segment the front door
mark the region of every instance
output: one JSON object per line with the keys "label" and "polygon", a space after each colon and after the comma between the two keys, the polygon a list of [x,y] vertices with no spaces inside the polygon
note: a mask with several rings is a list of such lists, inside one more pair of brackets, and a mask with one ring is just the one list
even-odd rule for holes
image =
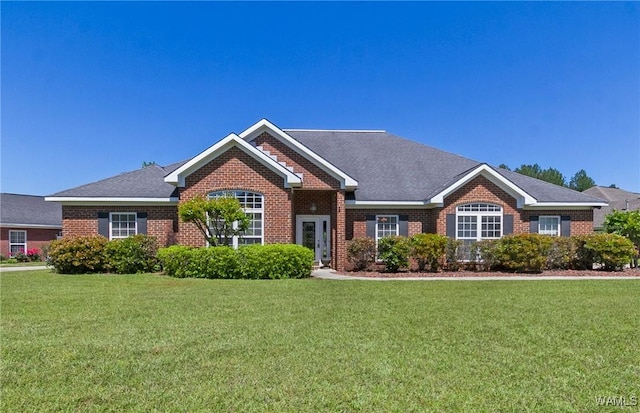
{"label": "front door", "polygon": [[330,250],[331,243],[330,236],[330,217],[322,215],[298,215],[296,218],[296,240],[297,244],[302,245],[314,251],[316,263],[320,266],[324,266],[329,264],[331,255]]}

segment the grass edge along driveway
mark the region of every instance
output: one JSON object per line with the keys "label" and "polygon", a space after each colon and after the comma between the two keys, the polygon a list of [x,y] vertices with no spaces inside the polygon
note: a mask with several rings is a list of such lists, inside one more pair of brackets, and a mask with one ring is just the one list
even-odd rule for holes
{"label": "grass edge along driveway", "polygon": [[43,270],[0,274],[2,410],[9,411],[77,410],[82,411],[487,411],[621,411],[610,399],[637,410],[640,385],[640,282],[636,280],[433,282],[428,283],[337,281],[311,279],[266,281],[177,279],[156,275],[59,275]]}

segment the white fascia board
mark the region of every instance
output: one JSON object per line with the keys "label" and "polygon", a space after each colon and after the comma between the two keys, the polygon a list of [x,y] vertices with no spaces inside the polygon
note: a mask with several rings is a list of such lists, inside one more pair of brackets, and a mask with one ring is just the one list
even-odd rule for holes
{"label": "white fascia board", "polygon": [[608,206],[608,204],[603,202],[602,203],[596,202],[539,202],[534,204],[525,206],[523,209],[528,210],[540,210],[544,209],[567,210],[575,210],[580,209],[587,210],[593,208],[599,208]]}
{"label": "white fascia board", "polygon": [[537,203],[536,199],[521,188],[494,170],[486,164],[481,164],[445,189],[431,198],[430,203],[444,205],[444,198],[478,176],[484,176],[511,195],[516,199],[518,208],[522,208],[526,205],[531,205]]}
{"label": "white fascia board", "polygon": [[356,189],[358,185],[357,181],[311,150],[290,136],[285,132],[267,120],[262,119],[238,135],[246,141],[250,141],[264,132],[268,132],[280,140],[286,145],[297,152],[332,176],[340,181],[342,189],[348,190],[352,190]]}
{"label": "white fascia board", "polygon": [[161,198],[124,197],[45,197],[45,201],[52,202],[58,202],[64,205],[111,205],[115,204],[138,205],[146,205],[177,204],[179,200],[177,197]]}
{"label": "white fascia board", "polygon": [[15,228],[38,229],[62,229],[62,225],[58,225],[36,224],[30,224],[10,223],[0,223],[0,227],[3,228]]}
{"label": "white fascia board", "polygon": [[166,182],[182,187],[185,185],[185,178],[209,162],[225,152],[229,149],[235,146],[256,159],[280,175],[285,179],[285,187],[301,186],[302,181],[301,177],[290,171],[282,165],[277,162],[242,139],[237,135],[232,133],[203,152],[193,158],[170,174],[165,177]]}
{"label": "white fascia board", "polygon": [[435,205],[422,201],[366,201],[348,200],[344,202],[346,209],[399,209],[433,208]]}

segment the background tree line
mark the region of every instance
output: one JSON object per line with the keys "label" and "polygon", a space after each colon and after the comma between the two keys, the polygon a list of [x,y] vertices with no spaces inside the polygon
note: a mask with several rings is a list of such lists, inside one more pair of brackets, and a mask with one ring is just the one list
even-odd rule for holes
{"label": "background tree line", "polygon": [[[524,164],[513,170],[515,172],[568,188],[581,192],[596,185],[595,181],[587,175],[586,171],[582,169],[575,173],[568,182],[564,176],[559,170],[550,167],[546,169],[541,168],[536,162],[536,164],[530,165]],[[502,164],[498,167],[508,170],[512,170],[505,164]],[[616,185],[610,185],[611,188],[616,188]]]}

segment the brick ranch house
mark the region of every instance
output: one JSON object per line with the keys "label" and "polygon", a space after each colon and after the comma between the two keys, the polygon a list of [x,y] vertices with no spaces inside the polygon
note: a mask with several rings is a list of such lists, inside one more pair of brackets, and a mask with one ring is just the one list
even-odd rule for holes
{"label": "brick ranch house", "polygon": [[193,224],[180,222],[177,212],[179,204],[198,195],[215,197],[231,193],[240,200],[252,223],[244,237],[234,240],[234,245],[253,243],[298,243],[313,249],[318,262],[343,271],[346,266],[346,242],[357,237],[379,238],[389,235],[412,235],[423,232],[443,234],[469,243],[481,239],[498,238],[506,234],[536,232],[559,236],[565,236],[589,233],[593,231],[593,209],[608,205],[604,200],[449,153],[380,131],[315,130],[281,129],[264,118],[239,134],[232,133],[189,160],[164,167],[153,165],[48,196],[45,200],[62,203],[64,236],[99,234],[114,238],[143,233],[155,236],[163,246],[178,244],[197,246],[205,245],[203,238]]}
{"label": "brick ranch house", "polygon": [[4,257],[12,257],[20,253],[26,254],[27,250],[36,248],[42,251],[43,247],[58,237],[62,229],[62,207],[58,204],[45,202],[45,197],[32,195],[0,193],[0,254]]}

